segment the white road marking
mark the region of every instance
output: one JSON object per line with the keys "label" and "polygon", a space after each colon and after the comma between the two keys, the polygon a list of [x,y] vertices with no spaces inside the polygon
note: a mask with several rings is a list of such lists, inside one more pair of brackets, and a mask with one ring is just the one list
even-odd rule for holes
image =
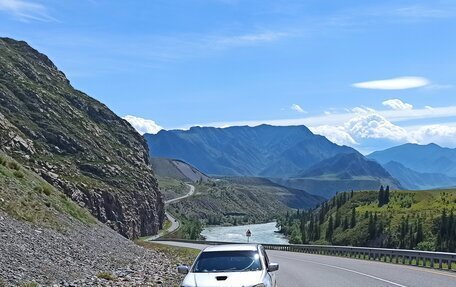
{"label": "white road marking", "polygon": [[400,287],[409,287],[405,285],[404,285],[394,282],[381,278],[368,274],[349,269],[341,267],[323,263],[315,262],[315,261],[299,259],[274,255],[273,257],[277,257],[290,260],[288,259],[299,261],[311,263],[324,266],[341,270],[353,273],[367,277],[380,281],[393,285]]}

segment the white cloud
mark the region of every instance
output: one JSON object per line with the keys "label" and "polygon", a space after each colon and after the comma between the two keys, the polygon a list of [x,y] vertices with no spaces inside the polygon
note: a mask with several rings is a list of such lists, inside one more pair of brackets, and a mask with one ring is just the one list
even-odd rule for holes
{"label": "white cloud", "polygon": [[429,85],[430,81],[427,79],[422,77],[399,77],[395,78],[382,80],[378,80],[363,82],[356,83],[352,84],[353,87],[367,89],[390,90],[401,90],[414,88],[423,87]]}
{"label": "white cloud", "polygon": [[413,109],[413,105],[409,104],[404,102],[399,99],[392,99],[381,102],[383,105],[389,107],[394,110],[411,110]]}
{"label": "white cloud", "polygon": [[302,107],[300,105],[296,104],[292,104],[290,108],[295,111],[299,112],[300,113],[305,113],[306,111],[302,109]]}
{"label": "white cloud", "polygon": [[126,120],[142,135],[146,133],[155,134],[161,130],[164,129],[155,122],[155,121],[129,115],[126,116],[122,118]]}
{"label": "white cloud", "polygon": [[353,146],[358,144],[353,138],[344,128],[345,127],[337,126],[324,125],[322,126],[314,127],[310,127],[310,129],[313,133],[325,136],[327,138],[331,141],[337,144],[342,145],[348,145]]}
{"label": "white cloud", "polygon": [[367,114],[359,115],[351,119],[344,124],[344,130],[356,139],[388,139],[392,141],[405,141],[409,139],[407,131],[400,127],[395,125],[382,116],[376,113]]}
{"label": "white cloud", "polygon": [[418,143],[423,144],[436,143],[440,145],[446,146],[450,146],[455,147],[456,145],[456,126],[453,126],[437,124],[435,125],[430,125],[418,127],[410,128],[409,132],[412,138]]}
{"label": "white cloud", "polygon": [[13,15],[20,20],[27,22],[32,20],[39,21],[55,21],[55,19],[49,16],[48,12],[45,6],[33,2],[21,0],[0,0],[0,11],[4,11]]}

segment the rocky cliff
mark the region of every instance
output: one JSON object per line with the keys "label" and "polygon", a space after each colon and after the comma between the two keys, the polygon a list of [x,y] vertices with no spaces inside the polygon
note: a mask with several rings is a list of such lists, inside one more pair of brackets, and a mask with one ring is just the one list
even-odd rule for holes
{"label": "rocky cliff", "polygon": [[86,208],[97,218],[123,235],[130,238],[156,233],[161,226],[164,216],[163,201],[149,163],[149,152],[145,140],[125,121],[116,115],[103,104],[74,89],[61,71],[51,62],[49,58],[30,47],[27,43],[6,38],[0,38],[0,149],[37,173],[82,206]]}

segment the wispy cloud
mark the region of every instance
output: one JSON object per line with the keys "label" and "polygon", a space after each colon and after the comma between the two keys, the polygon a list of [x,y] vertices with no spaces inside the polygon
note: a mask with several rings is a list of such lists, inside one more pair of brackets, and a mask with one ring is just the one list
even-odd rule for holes
{"label": "wispy cloud", "polygon": [[415,88],[423,87],[429,85],[430,81],[428,79],[421,77],[398,77],[396,78],[387,79],[381,80],[377,80],[364,82],[360,82],[352,84],[353,87],[366,89],[389,90],[401,90]]}
{"label": "wispy cloud", "polygon": [[306,113],[306,112],[300,105],[296,104],[292,104],[290,108],[295,111],[301,113]]}
{"label": "wispy cloud", "polygon": [[45,21],[43,22],[55,21],[56,19],[50,16],[47,9],[44,5],[28,1],[20,0],[0,0],[0,11],[2,11],[10,14],[17,18],[18,20],[26,22],[33,21]]}
{"label": "wispy cloud", "polygon": [[262,32],[249,34],[245,34],[232,36],[208,37],[205,40],[205,45],[212,46],[226,47],[241,46],[251,45],[260,43],[277,41],[282,38],[289,36],[289,33],[279,32],[274,32],[268,31],[270,32]]}
{"label": "wispy cloud", "polygon": [[397,8],[392,10],[392,14],[402,17],[409,18],[417,18],[421,19],[426,18],[446,18],[450,17],[455,16],[455,12],[456,12],[454,8],[440,9],[441,8],[430,7],[422,5],[416,5],[412,6],[409,6]]}
{"label": "wispy cloud", "polygon": [[390,100],[383,101],[382,104],[394,110],[411,110],[413,109],[413,105],[404,102],[399,99],[388,99]]}

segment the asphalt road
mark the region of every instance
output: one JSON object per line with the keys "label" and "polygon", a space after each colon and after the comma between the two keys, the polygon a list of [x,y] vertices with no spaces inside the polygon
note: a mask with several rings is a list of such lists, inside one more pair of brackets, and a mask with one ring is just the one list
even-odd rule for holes
{"label": "asphalt road", "polygon": [[[278,279],[279,287],[390,287],[456,287],[456,273],[416,267],[338,257],[298,253],[279,251],[267,251],[272,261],[280,264],[280,269],[278,272]],[[176,242],[157,242],[164,244],[201,249],[205,247],[204,245],[191,244]]]}
{"label": "asphalt road", "polygon": [[192,185],[186,183],[190,190],[189,191],[186,195],[176,198],[165,201],[165,204],[168,205],[179,201],[193,195],[195,191],[195,187]]}
{"label": "asphalt road", "polygon": [[[171,222],[171,226],[166,230],[163,230],[159,232],[159,234],[152,236],[147,238],[147,240],[155,240],[161,237],[166,233],[170,233],[175,231],[176,230],[180,227],[180,222],[169,213],[165,211],[165,215],[170,222]],[[191,196],[195,193],[195,187],[192,185],[185,183],[189,187],[189,191],[186,195],[176,198],[165,201],[165,205],[168,205],[174,203]]]}

